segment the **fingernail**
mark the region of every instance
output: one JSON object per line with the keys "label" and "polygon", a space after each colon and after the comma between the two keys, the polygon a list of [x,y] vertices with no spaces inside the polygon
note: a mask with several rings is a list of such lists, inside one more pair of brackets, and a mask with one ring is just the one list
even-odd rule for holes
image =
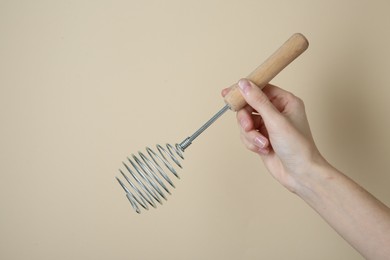
{"label": "fingernail", "polygon": [[248,94],[249,90],[251,87],[251,86],[250,82],[246,79],[241,79],[240,81],[239,79],[238,85],[240,89],[241,89],[244,94]]}
{"label": "fingernail", "polygon": [[259,137],[255,137],[254,141],[255,145],[259,147],[259,148],[263,148],[265,147],[267,143],[267,139],[261,136],[257,136]]}

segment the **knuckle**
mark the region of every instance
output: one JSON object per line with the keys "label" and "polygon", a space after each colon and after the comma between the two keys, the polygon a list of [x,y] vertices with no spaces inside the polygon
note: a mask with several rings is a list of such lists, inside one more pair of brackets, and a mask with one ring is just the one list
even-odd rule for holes
{"label": "knuckle", "polygon": [[259,148],[258,147],[253,141],[253,134],[252,134],[249,132],[241,132],[240,137],[241,141],[247,149],[253,152],[255,152],[257,153]]}
{"label": "knuckle", "polygon": [[245,116],[245,112],[243,110],[239,110],[236,114],[237,123],[238,122],[240,122]]}
{"label": "knuckle", "polygon": [[289,94],[286,94],[286,97],[289,101],[291,105],[297,108],[304,108],[304,103],[302,99],[298,97],[291,93],[287,93]]}
{"label": "knuckle", "polygon": [[247,149],[253,152],[257,152],[259,148],[253,144],[250,143],[246,145]]}
{"label": "knuckle", "polygon": [[253,97],[253,103],[260,107],[261,107],[268,104],[270,102],[267,96],[263,93],[259,92],[258,94]]}

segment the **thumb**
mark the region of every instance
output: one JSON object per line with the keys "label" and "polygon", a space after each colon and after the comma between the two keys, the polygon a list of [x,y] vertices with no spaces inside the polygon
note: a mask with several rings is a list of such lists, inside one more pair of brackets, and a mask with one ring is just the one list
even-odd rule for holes
{"label": "thumb", "polygon": [[280,115],[279,111],[273,105],[266,94],[262,90],[249,80],[245,79],[241,79],[238,83],[239,88],[243,97],[249,105],[257,111],[266,122],[269,119],[274,118]]}

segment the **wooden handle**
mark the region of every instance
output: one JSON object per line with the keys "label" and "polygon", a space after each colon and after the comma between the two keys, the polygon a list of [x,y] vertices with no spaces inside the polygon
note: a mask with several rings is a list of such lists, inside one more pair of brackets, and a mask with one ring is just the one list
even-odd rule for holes
{"label": "wooden handle", "polygon": [[[273,78],[289,64],[307,49],[309,44],[306,38],[301,33],[296,33],[291,36],[283,45],[268,58],[265,62],[255,69],[252,73],[247,76],[247,80],[248,79],[257,85],[261,89],[265,87]],[[245,106],[246,102],[242,96],[236,83],[232,88],[230,92],[225,96],[224,100],[229,106],[232,111],[237,111]]]}

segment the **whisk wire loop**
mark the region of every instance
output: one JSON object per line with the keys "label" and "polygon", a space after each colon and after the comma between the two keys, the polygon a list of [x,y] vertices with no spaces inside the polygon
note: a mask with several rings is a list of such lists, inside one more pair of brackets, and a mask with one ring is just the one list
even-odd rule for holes
{"label": "whisk wire loop", "polygon": [[[118,181],[122,187],[126,192],[126,194],[134,209],[134,205],[136,205],[135,201],[136,202],[148,211],[149,208],[146,202],[148,200],[144,197],[146,196],[137,188],[123,172],[122,170],[119,170],[122,175],[130,185],[135,191],[137,193],[138,197],[134,195],[133,194],[123,183],[118,177],[117,179]],[[131,199],[130,200],[129,195],[131,195]],[[148,194],[149,199],[151,199],[151,198]]]}
{"label": "whisk wire loop", "polygon": [[141,213],[139,205],[148,211],[149,207],[148,204],[156,209],[156,202],[162,204],[161,198],[167,199],[164,191],[171,194],[167,186],[163,181],[163,179],[174,188],[175,186],[172,181],[168,176],[165,169],[161,166],[163,165],[174,175],[178,178],[180,178],[170,160],[174,162],[178,167],[182,168],[179,159],[184,159],[181,147],[177,143],[176,145],[166,144],[166,148],[160,145],[156,145],[157,153],[147,146],[146,151],[149,156],[148,156],[141,152],[138,152],[138,156],[132,154],[131,158],[127,157],[127,162],[122,162],[129,174],[125,174],[121,169],[119,170],[121,174],[130,186],[126,186],[118,177],[117,180],[125,191],[126,195],[136,213]]}
{"label": "whisk wire loop", "polygon": [[[121,171],[121,172],[123,176],[133,189],[134,189],[141,199],[143,199],[151,205],[151,206],[156,207],[156,206],[151,196],[152,195],[150,191],[148,189],[140,180],[134,173],[127,164],[123,163],[125,167],[134,179],[140,186],[141,188],[144,192],[143,192],[132,182],[128,176]],[[140,204],[146,206],[143,208],[147,207],[146,203]],[[137,201],[138,203],[140,202],[138,201]]]}
{"label": "whisk wire loop", "polygon": [[[139,153],[139,155],[142,159],[144,163],[147,167],[148,171],[153,177],[154,180],[169,194],[171,194],[168,188],[158,176],[156,173],[156,171],[160,173],[164,178],[164,179],[168,181],[168,183],[174,187],[174,186],[170,179],[165,174],[159,165],[157,165],[146,156],[142,153]],[[165,199],[167,199],[166,198],[163,192],[159,192],[161,196]],[[164,177],[165,175],[166,177],[166,178]]]}
{"label": "whisk wire loop", "polygon": [[144,192],[143,192],[139,189],[137,187],[125,174],[122,174],[133,189],[135,189],[138,195],[149,203],[149,205],[150,205],[155,208],[156,206],[151,196],[153,196],[153,192],[148,189],[145,185],[130,168],[127,164],[123,163],[123,164],[134,179],[136,184],[137,183],[138,183],[140,187]]}
{"label": "whisk wire loop", "polygon": [[[146,178],[145,179],[152,188],[162,197],[166,200],[166,198],[164,194],[158,186],[157,183],[164,188],[166,188],[164,184],[158,179],[156,175],[149,166],[146,159],[143,159],[146,157],[141,153],[139,151],[139,156],[141,157],[142,161],[138,159],[135,155],[131,155],[136,163],[133,166],[140,174],[142,177],[141,172],[143,172],[144,173]],[[137,163],[141,168],[141,169],[137,167],[136,166]],[[162,203],[159,200],[160,204]]]}
{"label": "whisk wire loop", "polygon": [[171,194],[167,186],[163,180],[165,180],[171,187],[175,188],[175,186],[167,174],[163,164],[176,178],[180,179],[180,178],[171,161],[180,168],[182,168],[180,161],[180,159],[184,159],[183,152],[191,145],[192,141],[196,138],[218,118],[230,108],[227,104],[203,125],[192,135],[188,137],[180,143],[176,143],[175,145],[167,144],[164,147],[158,144],[156,147],[158,152],[156,152],[150,148],[146,147],[147,156],[141,152],[138,152],[138,157],[133,154],[132,159],[128,158],[128,163],[123,163],[133,180],[119,169],[120,172],[131,187],[130,190],[118,177],[117,180],[125,191],[126,195],[136,213],[140,213],[140,209],[137,205],[141,205],[144,209],[148,210],[148,204],[156,208],[156,201],[162,204],[161,197],[167,200],[164,191]]}
{"label": "whisk wire loop", "polygon": [[[151,149],[152,148],[147,147],[146,149],[150,157],[153,161],[157,169],[160,174],[171,186],[175,188],[175,186],[171,180],[165,172],[160,165],[156,160],[157,159],[167,167],[169,169],[172,171],[168,166],[166,166],[168,164],[169,166],[169,162],[164,158],[160,156]],[[176,172],[173,168],[173,173],[176,173]],[[176,174],[175,176],[179,178]]]}
{"label": "whisk wire loop", "polygon": [[[136,165],[142,165],[135,155],[132,155],[133,159],[137,161],[135,162],[129,158],[127,158],[130,163],[137,172],[138,174],[141,178],[137,178],[137,182],[143,187],[146,192],[154,198],[154,200],[162,204],[160,198],[153,188],[153,184],[152,183],[148,177],[149,177],[146,172],[145,172],[139,167]],[[151,200],[153,208],[154,207],[156,207],[156,205],[153,200]]]}
{"label": "whisk wire loop", "polygon": [[[167,144],[167,149],[164,149],[160,144],[156,145],[156,146],[160,154],[160,156],[157,156],[165,165],[179,180],[180,178],[177,172],[169,162],[164,155],[165,154],[169,156],[176,164],[177,162],[177,161],[175,157],[173,155],[169,149],[168,145]],[[182,165],[178,164],[179,167],[182,167],[180,166]]]}

